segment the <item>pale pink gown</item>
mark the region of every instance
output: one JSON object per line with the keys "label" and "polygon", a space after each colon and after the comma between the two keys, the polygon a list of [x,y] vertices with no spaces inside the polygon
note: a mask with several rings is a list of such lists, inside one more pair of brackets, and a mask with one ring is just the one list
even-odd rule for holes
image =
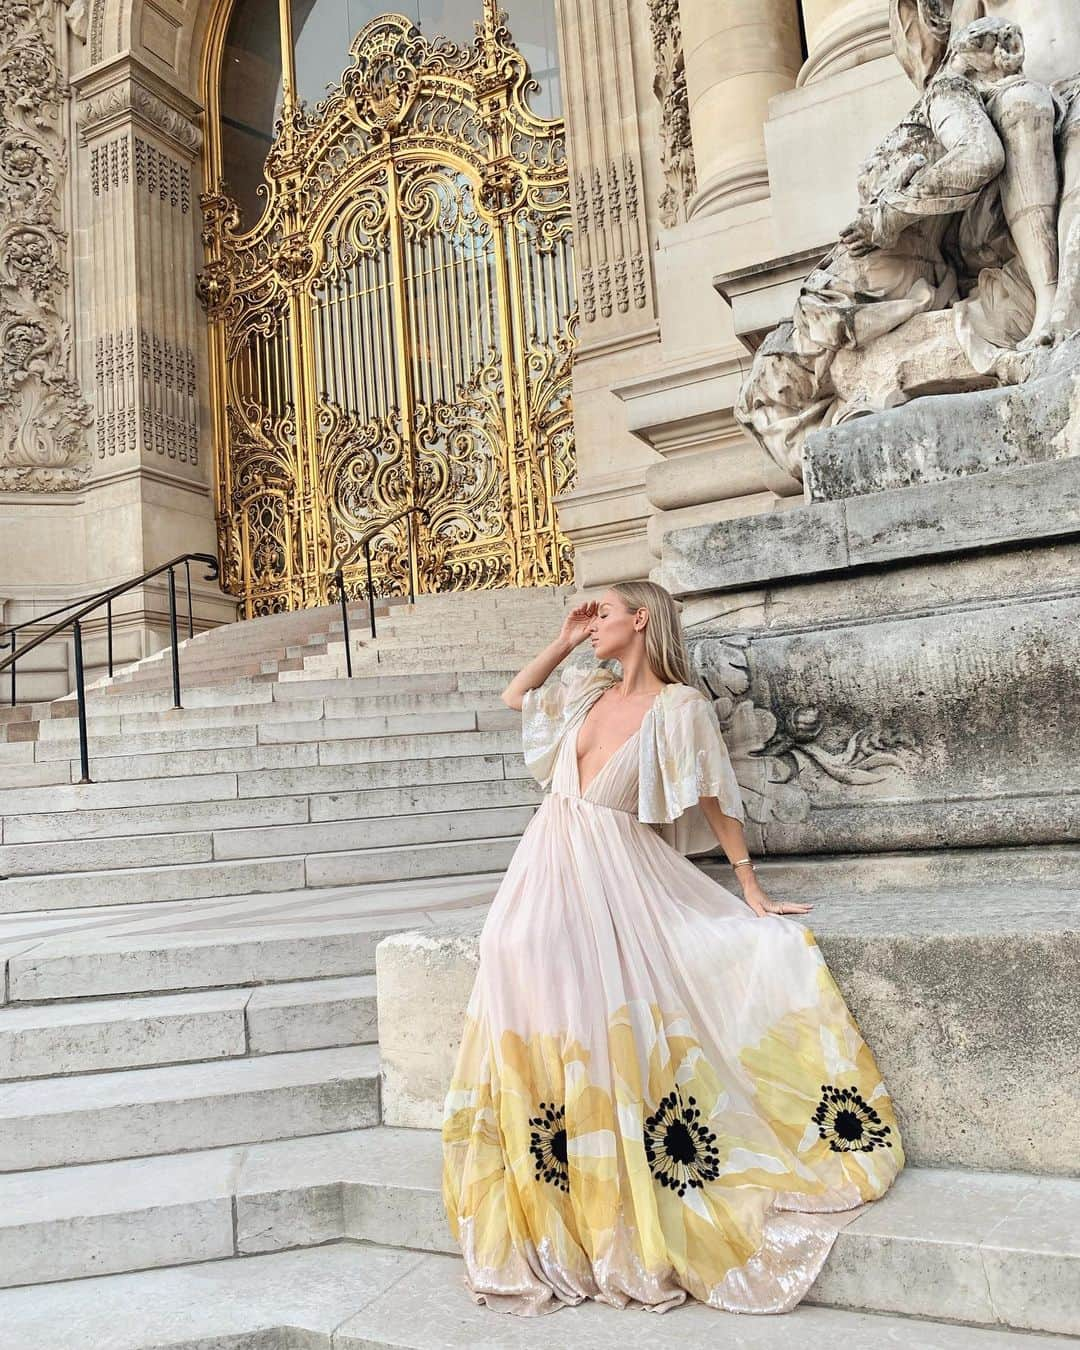
{"label": "pale pink gown", "polygon": [[753,916],[743,901],[713,881],[660,836],[701,840],[699,796],[717,796],[728,814],[742,813],[712,704],[697,691],[677,684],[662,691],[639,730],[611,758],[583,794],[579,789],[575,738],[589,707],[614,678],[607,671],[572,674],[526,698],[525,755],[550,790],[525,832],[498,891],[481,935],[479,967],[444,1119],[444,1191],[450,1223],[464,1251],[466,1285],[476,1299],[504,1311],[533,1315],[589,1298],[664,1311],[691,1296],[719,1308],[748,1312],[785,1312],[806,1295],[843,1222],[831,1216],[883,1194],[904,1162],[898,1129],[880,1073],[805,926],[786,918]]}

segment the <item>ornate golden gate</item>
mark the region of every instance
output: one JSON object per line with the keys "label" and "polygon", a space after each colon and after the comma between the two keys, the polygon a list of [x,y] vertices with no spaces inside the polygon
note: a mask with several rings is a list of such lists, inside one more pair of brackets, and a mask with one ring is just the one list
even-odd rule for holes
{"label": "ornate golden gate", "polygon": [[[573,576],[570,546],[558,528],[553,501],[575,478],[570,383],[576,309],[563,123],[538,118],[525,103],[531,76],[492,0],[486,1],[472,46],[427,39],[402,15],[387,15],[365,26],[350,48],[351,64],[327,98],[309,110],[297,103],[289,42],[283,42],[283,111],[265,167],[267,204],[259,223],[246,233],[211,161],[213,189],[203,196],[206,263],[199,285],[210,318],[219,536],[223,584],[241,598],[247,616],[328,602],[336,569],[343,564],[350,593],[360,591],[362,540],[370,534],[379,592],[402,593],[411,578],[418,591],[565,583]],[[415,548],[409,556],[405,520],[379,527],[411,505]]]}

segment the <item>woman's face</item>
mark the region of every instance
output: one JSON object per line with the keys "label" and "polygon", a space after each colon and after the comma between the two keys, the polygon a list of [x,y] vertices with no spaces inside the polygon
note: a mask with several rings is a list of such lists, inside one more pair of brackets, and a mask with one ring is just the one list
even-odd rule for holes
{"label": "woman's face", "polygon": [[636,640],[642,639],[646,615],[644,610],[631,611],[618,593],[609,589],[599,600],[596,614],[589,627],[590,639],[594,653],[598,660],[620,659]]}

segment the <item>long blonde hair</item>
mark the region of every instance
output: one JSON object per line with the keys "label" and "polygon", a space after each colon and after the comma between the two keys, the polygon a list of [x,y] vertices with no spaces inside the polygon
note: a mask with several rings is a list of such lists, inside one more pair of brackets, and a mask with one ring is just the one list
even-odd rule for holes
{"label": "long blonde hair", "polygon": [[690,661],[675,600],[664,588],[650,581],[634,581],[615,584],[610,588],[623,599],[632,612],[642,608],[648,611],[648,621],[644,629],[646,659],[655,676],[666,683],[695,685],[691,673]]}

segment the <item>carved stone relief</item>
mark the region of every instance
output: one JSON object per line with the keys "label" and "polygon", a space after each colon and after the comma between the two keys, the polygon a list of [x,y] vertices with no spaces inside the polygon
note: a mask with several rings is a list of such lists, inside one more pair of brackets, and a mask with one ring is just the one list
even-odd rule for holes
{"label": "carved stone relief", "polygon": [[910,738],[873,726],[845,727],[814,705],[765,708],[753,701],[750,644],[740,638],[705,638],[688,642],[695,675],[712,696],[744,801],[748,837],[752,847],[760,849],[768,844],[770,824],[790,825],[807,820],[812,803],[807,781],[816,774],[855,790],[886,781],[902,781],[919,755]]}
{"label": "carved stone relief", "polygon": [[574,190],[575,223],[582,246],[578,263],[578,281],[582,316],[586,324],[646,308],[648,299],[635,164],[630,154],[625,154],[620,163],[612,159],[605,172],[594,165],[587,184],[584,172],[578,175]]}
{"label": "carved stone relief", "polygon": [[85,430],[92,416],[71,373],[71,336],[67,313],[66,234],[63,227],[62,193],[68,167],[61,118],[68,92],[55,56],[57,10],[53,0],[22,0],[0,8],[0,490],[55,491],[76,489],[89,472]]}
{"label": "carved stone relief", "polygon": [[655,59],[653,89],[661,109],[660,148],[660,165],[666,184],[659,201],[660,218],[663,225],[670,228],[686,220],[686,206],[697,187],[685,76],[681,27],[678,0],[649,0],[649,12]]}

